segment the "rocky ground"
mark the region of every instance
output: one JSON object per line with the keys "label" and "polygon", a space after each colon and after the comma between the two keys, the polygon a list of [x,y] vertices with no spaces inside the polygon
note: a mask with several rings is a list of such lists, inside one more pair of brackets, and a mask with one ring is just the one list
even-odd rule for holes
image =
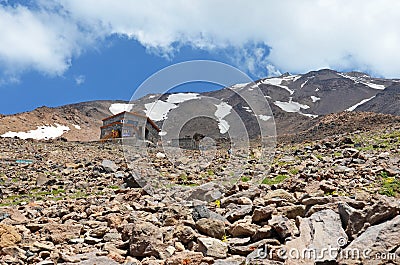
{"label": "rocky ground", "polygon": [[[0,139],[0,264],[166,264],[233,264],[400,264],[400,204],[400,126],[392,128],[366,132],[357,132],[299,144],[279,144],[273,161],[263,160],[255,149],[249,159],[241,158],[242,175],[232,188],[209,186],[208,181],[226,177],[226,151],[221,151],[211,165],[201,165],[194,152],[187,158],[170,163],[159,149],[151,152],[149,161],[137,156],[137,164],[145,164],[159,172],[159,176],[173,183],[166,191],[152,194],[138,186],[124,157],[120,143],[77,143],[58,141],[45,142],[10,139]],[[186,190],[180,200],[172,198],[178,187]],[[262,179],[262,184],[251,183],[255,179]]]}

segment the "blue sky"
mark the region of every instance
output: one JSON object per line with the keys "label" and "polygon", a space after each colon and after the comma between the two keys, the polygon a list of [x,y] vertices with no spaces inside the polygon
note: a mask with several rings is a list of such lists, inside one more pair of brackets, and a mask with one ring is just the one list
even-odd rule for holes
{"label": "blue sky", "polygon": [[[197,59],[209,59],[228,63],[244,71],[254,79],[277,75],[284,72],[299,73],[325,68],[346,71],[356,70],[366,72],[374,76],[400,78],[400,30],[400,2],[396,0],[353,0],[325,0],[291,1],[253,0],[250,6],[246,1],[234,0],[195,0],[191,1],[177,0],[156,1],[122,0],[26,0],[20,1],[0,0],[0,113],[7,114],[31,110],[40,106],[55,106],[84,101],[100,99],[120,99],[129,100],[136,87],[155,72],[174,63]],[[204,84],[204,89],[216,88]],[[202,84],[194,87],[200,89]]]}
{"label": "blue sky", "polygon": [[[23,74],[18,82],[6,84],[1,87],[2,93],[0,108],[0,113],[7,114],[30,110],[40,106],[58,106],[78,102],[102,99],[116,99],[129,100],[137,87],[147,78],[156,72],[172,64],[189,60],[204,59],[227,61],[225,57],[217,53],[210,53],[206,51],[184,47],[172,58],[166,58],[150,53],[137,41],[114,36],[104,42],[103,47],[86,53],[72,61],[72,66],[60,76],[51,76],[32,70]],[[201,91],[204,86],[204,91],[217,88],[207,83],[193,84],[189,89]]]}

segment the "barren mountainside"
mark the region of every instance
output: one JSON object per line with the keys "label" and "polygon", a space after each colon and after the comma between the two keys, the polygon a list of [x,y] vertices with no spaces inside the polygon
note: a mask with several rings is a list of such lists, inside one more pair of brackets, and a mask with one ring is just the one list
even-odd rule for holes
{"label": "barren mountainside", "polygon": [[[77,103],[53,108],[41,107],[29,112],[10,115],[0,115],[0,135],[4,137],[11,137],[43,139],[61,137],[71,141],[94,141],[99,139],[101,122],[103,118],[126,110],[148,115],[153,120],[161,127],[165,121],[172,117],[175,111],[195,116],[199,109],[198,100],[204,96],[213,98],[223,103],[219,107],[215,104],[215,114],[220,107],[224,116],[211,119],[197,118],[183,126],[180,136],[191,135],[199,133],[215,138],[227,136],[227,131],[220,130],[222,122],[229,125],[228,120],[235,121],[233,114],[237,113],[245,125],[251,137],[256,137],[259,133],[258,120],[254,112],[235,92],[241,90],[251,94],[257,86],[261,90],[272,111],[278,136],[300,134],[296,139],[301,139],[319,126],[321,120],[326,114],[331,119],[337,119],[337,125],[348,131],[358,129],[363,123],[358,122],[359,116],[356,112],[370,112],[395,115],[383,117],[371,113],[366,116],[376,117],[377,122],[387,123],[390,119],[397,120],[396,115],[400,115],[400,80],[375,78],[359,72],[340,73],[332,70],[325,69],[301,75],[295,75],[285,74],[279,77],[261,79],[249,84],[237,84],[230,87],[215,91],[200,93],[181,93],[160,95],[154,94],[148,95],[131,102],[106,100]],[[347,112],[342,115],[328,115],[341,112]],[[271,122],[269,117],[264,117],[267,122]],[[346,119],[339,119],[345,115]]]}

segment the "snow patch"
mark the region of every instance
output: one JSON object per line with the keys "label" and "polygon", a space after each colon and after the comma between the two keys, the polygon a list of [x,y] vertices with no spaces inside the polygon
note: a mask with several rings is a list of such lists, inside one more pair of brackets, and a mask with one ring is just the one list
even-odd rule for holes
{"label": "snow patch", "polygon": [[156,97],[156,95],[151,95],[148,97],[148,99],[152,99]]}
{"label": "snow patch", "polygon": [[178,93],[176,94],[172,94],[168,97],[167,101],[168,103],[172,103],[176,104],[181,103],[185,101],[196,99],[199,99],[199,94],[195,93]]}
{"label": "snow patch", "polygon": [[65,133],[66,132],[70,130],[70,128],[66,126],[65,126],[55,123],[54,125],[38,126],[36,130],[31,130],[27,132],[8,132],[0,136],[3,137],[17,137],[21,139],[28,139],[30,138],[38,140],[49,139],[53,139],[59,137]]}
{"label": "snow patch", "polygon": [[306,81],[301,84],[301,88],[302,88],[306,85],[309,80],[307,79]]}
{"label": "snow patch", "polygon": [[297,102],[292,101],[292,98],[290,97],[288,102],[275,101],[274,104],[283,110],[287,112],[300,112],[301,109],[307,109],[311,108],[307,105],[301,104]]}
{"label": "snow patch", "polygon": [[241,107],[246,110],[244,111],[251,112],[253,111],[249,108],[251,107],[245,106]]}
{"label": "snow patch", "polygon": [[282,85],[282,82],[285,80],[289,80],[286,78],[274,77],[276,78],[269,78],[262,81],[263,84],[271,85],[276,86],[283,88],[289,92],[291,96],[294,92],[294,90],[289,89],[288,86]]}
{"label": "snow patch", "polygon": [[224,120],[225,117],[231,113],[232,108],[233,107],[228,104],[224,102],[214,106],[218,107],[214,114],[217,118],[219,122],[218,126],[221,134],[227,133],[230,127],[230,126],[227,121]]}
{"label": "snow patch", "polygon": [[345,110],[348,111],[353,111],[359,106],[373,99],[374,98],[376,97],[374,95],[373,97],[365,99],[358,103],[354,105],[347,109]]}
{"label": "snow patch", "polygon": [[154,121],[158,121],[165,120],[169,111],[178,107],[178,106],[172,103],[166,102],[161,100],[157,100],[157,101],[150,103],[145,104],[146,111],[145,109],[144,112],[145,112],[147,117]]}
{"label": "snow patch", "polygon": [[270,120],[272,117],[273,116],[262,115],[258,115],[258,116],[261,120],[266,121]]}
{"label": "snow patch", "polygon": [[300,113],[301,114],[308,117],[312,118],[316,118],[319,116],[317,115],[312,114]]}
{"label": "snow patch", "polygon": [[[199,99],[199,94],[195,93],[175,93],[177,94],[173,94],[169,95],[166,101],[158,100],[154,102],[149,103],[145,104],[146,111],[145,109],[146,116],[155,121],[161,121],[167,119],[167,115],[170,110],[178,107],[178,104],[186,101],[195,99]],[[153,98],[157,96],[155,95],[151,95],[153,96],[149,96],[149,98]]]}
{"label": "snow patch", "polygon": [[343,73],[342,73],[337,74],[343,77],[351,80],[355,82],[356,83],[360,83],[370,87],[377,90],[384,90],[386,87],[383,85],[377,84],[370,82],[364,79],[370,76],[365,75],[361,77],[355,77],[347,75]]}
{"label": "snow patch", "polygon": [[238,83],[240,84],[235,84],[230,87],[233,89],[239,89],[244,87],[248,85],[249,84],[251,83]]}
{"label": "snow patch", "polygon": [[315,96],[311,96],[311,99],[313,103],[314,103],[320,100],[321,98]]}
{"label": "snow patch", "polygon": [[384,90],[385,88],[385,86],[383,85],[376,84],[369,82],[361,82],[364,84],[374,89],[379,90]]}
{"label": "snow patch", "polygon": [[81,130],[81,127],[78,125],[73,124],[72,126],[76,129],[79,130]]}
{"label": "snow patch", "polygon": [[125,111],[130,112],[133,107],[134,104],[120,103],[113,103],[115,104],[111,104],[111,106],[109,108],[110,112],[114,115],[118,114]]}
{"label": "snow patch", "polygon": [[303,113],[301,110],[304,109],[309,109],[310,107],[310,106],[296,102],[292,101],[292,97],[290,97],[288,102],[275,101],[274,104],[283,110],[287,112],[298,113],[305,116],[313,118],[318,117],[318,115],[310,114]]}

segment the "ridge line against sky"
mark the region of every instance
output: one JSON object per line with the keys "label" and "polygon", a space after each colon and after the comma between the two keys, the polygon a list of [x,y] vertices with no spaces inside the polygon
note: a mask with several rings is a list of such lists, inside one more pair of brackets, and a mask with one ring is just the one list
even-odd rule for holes
{"label": "ridge line against sky", "polygon": [[[106,87],[111,85],[100,78],[98,71],[89,70],[90,67],[100,68],[107,64],[114,66],[113,70],[107,69],[109,79],[118,79],[118,74],[125,73],[124,77],[114,83],[131,93],[146,77],[165,66],[189,59],[213,59],[234,65],[255,78],[278,75],[282,72],[301,73],[324,68],[342,71],[362,71],[378,77],[398,78],[400,71],[400,30],[400,0],[352,0],[310,0],[298,1],[282,0],[278,1],[264,0],[243,1],[201,0],[194,1],[174,0],[156,1],[120,0],[116,1],[106,0],[22,0],[18,1],[0,0],[0,89],[13,99],[16,92],[30,95],[29,89],[34,89],[38,95],[44,95],[50,91],[70,89],[71,94],[92,86],[82,94],[81,99],[110,98]],[[66,101],[79,101],[80,97],[73,97],[65,93]],[[124,54],[132,61],[136,61],[137,65],[122,60]],[[32,100],[30,96],[32,106],[46,100]],[[115,95],[126,99],[128,92],[121,93]],[[61,99],[48,104],[61,104]],[[0,107],[0,113],[8,112]],[[130,72],[122,68],[130,68]]]}

